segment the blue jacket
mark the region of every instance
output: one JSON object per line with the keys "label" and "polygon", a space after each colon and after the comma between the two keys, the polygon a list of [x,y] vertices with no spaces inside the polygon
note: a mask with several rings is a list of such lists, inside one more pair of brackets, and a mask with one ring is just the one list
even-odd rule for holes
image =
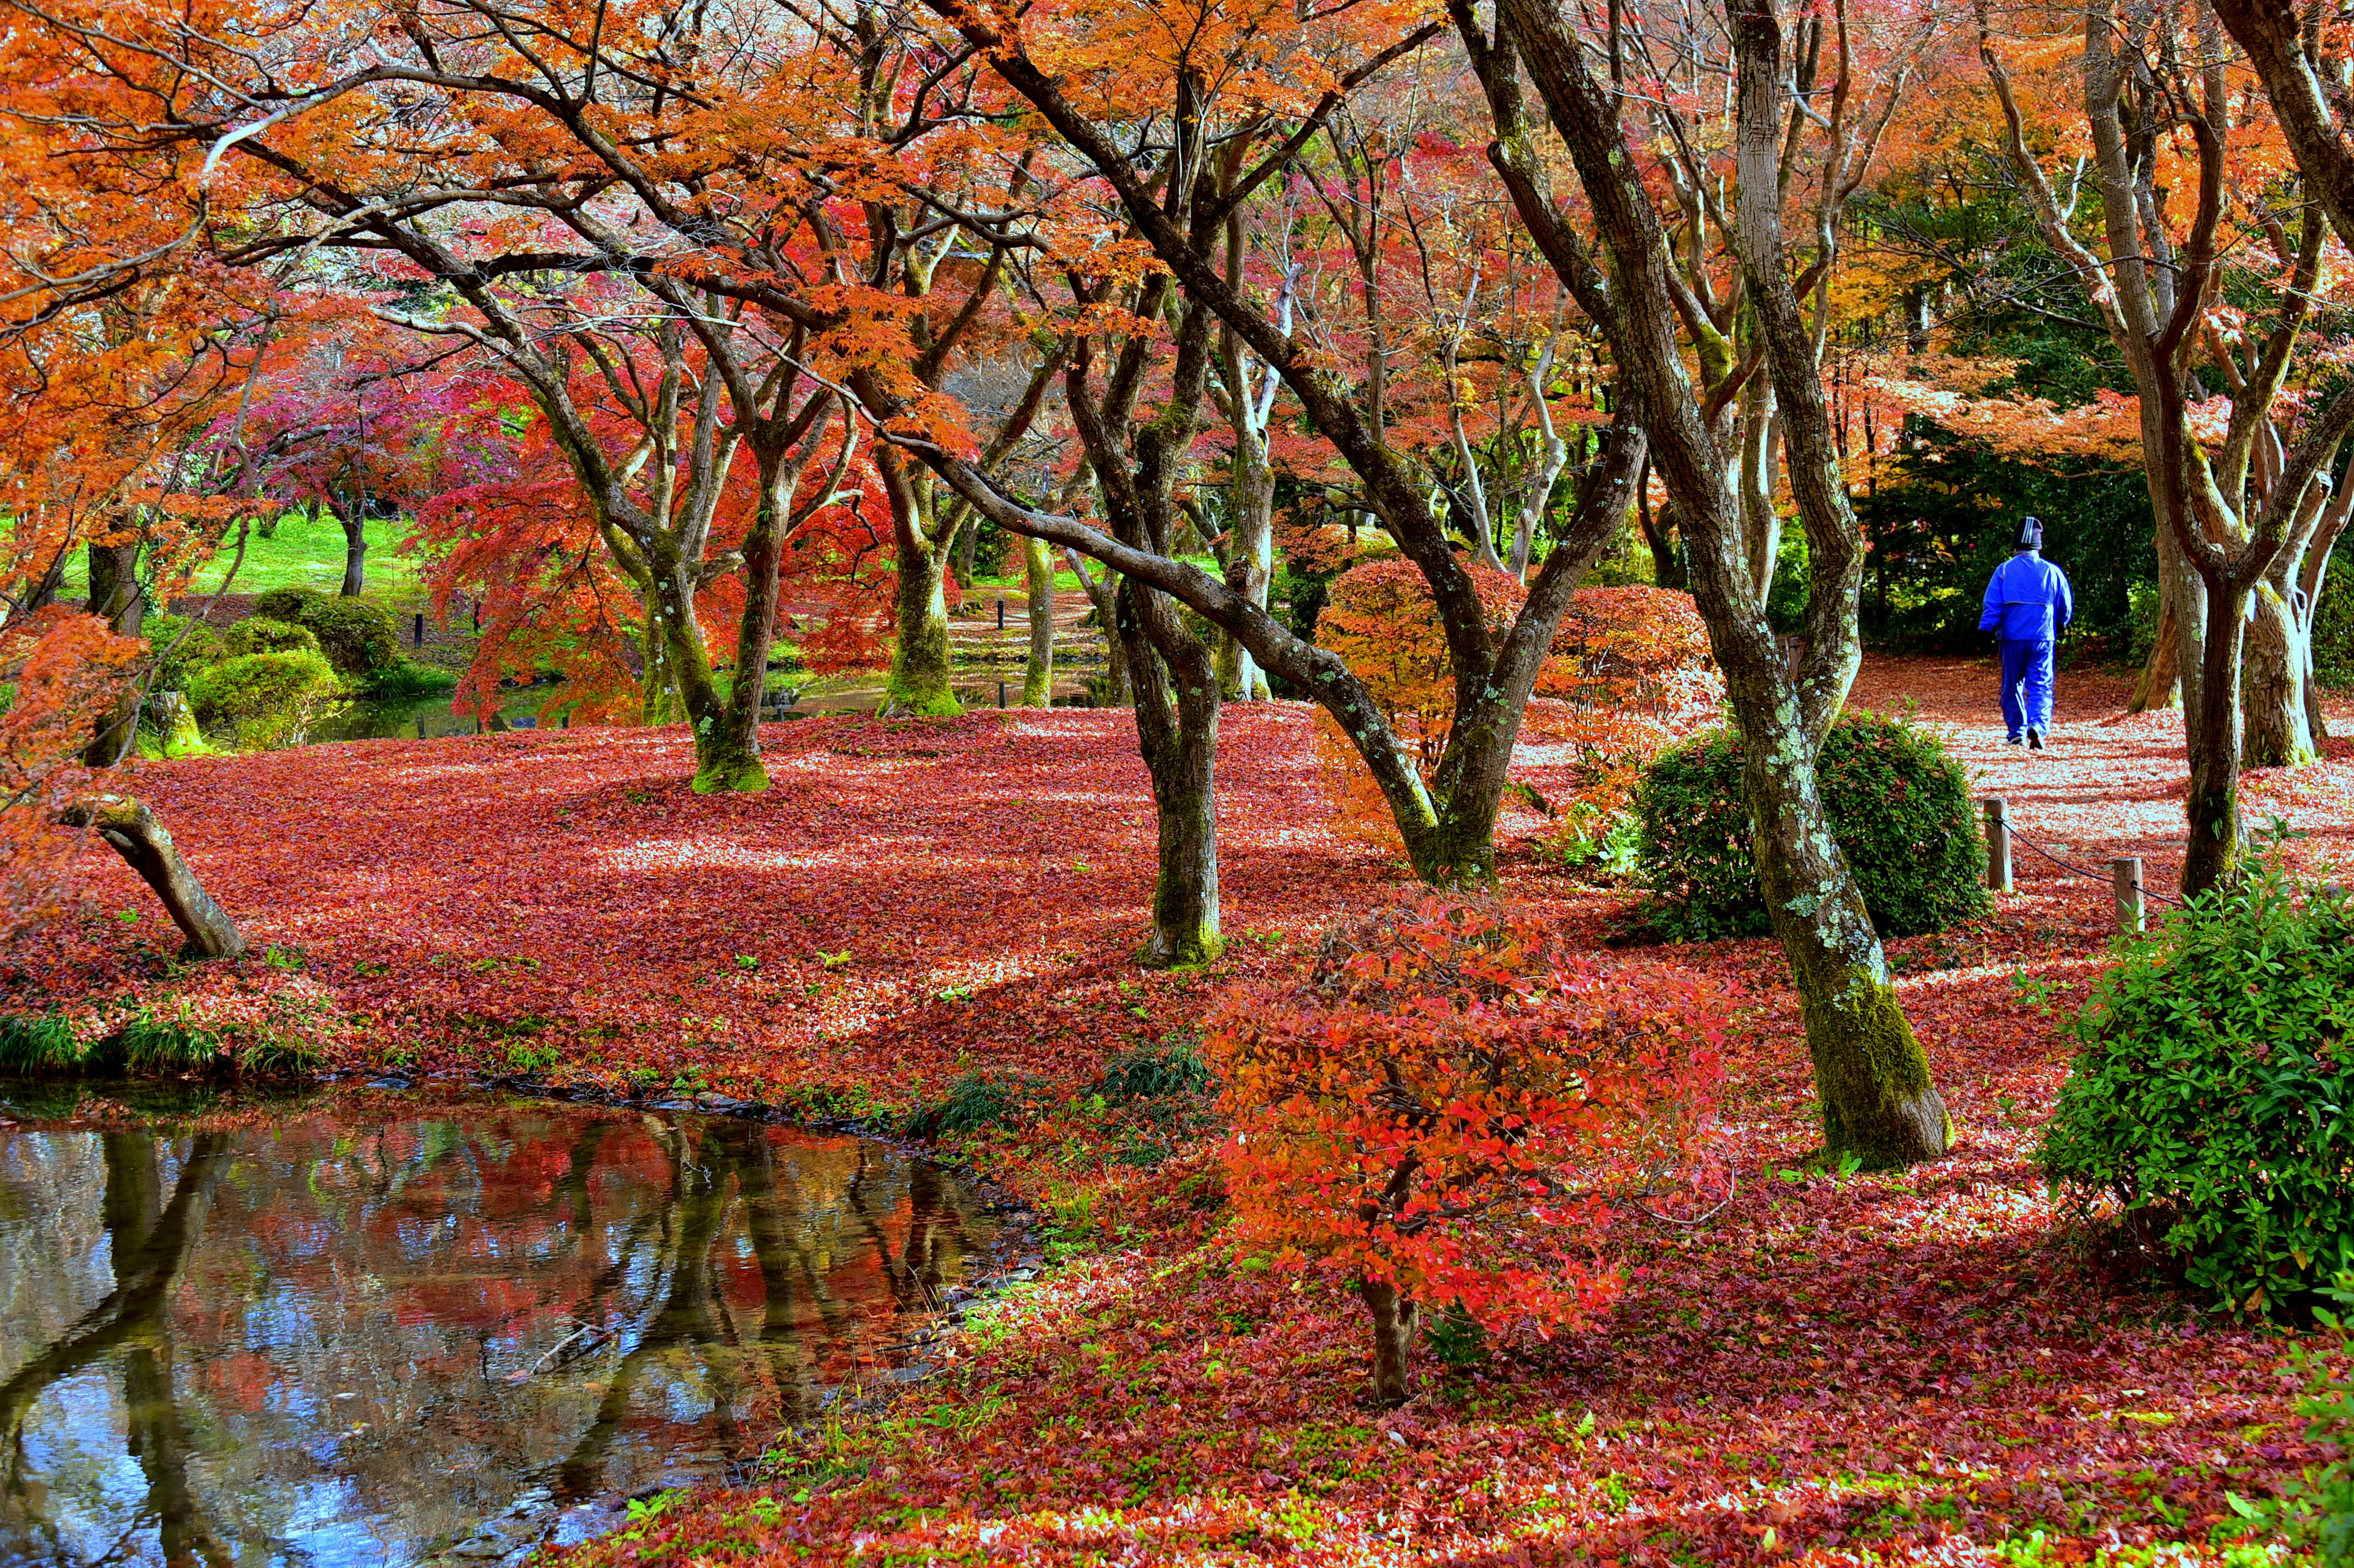
{"label": "blue jacket", "polygon": [[1986,590],[1980,631],[1999,629],[1999,637],[2006,641],[2051,641],[2073,620],[2073,596],[2064,572],[2035,553],[2016,554],[1995,571]]}

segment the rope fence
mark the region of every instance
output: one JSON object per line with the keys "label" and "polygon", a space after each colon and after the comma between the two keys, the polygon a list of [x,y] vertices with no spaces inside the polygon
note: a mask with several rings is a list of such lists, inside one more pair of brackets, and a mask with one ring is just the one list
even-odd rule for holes
{"label": "rope fence", "polygon": [[[2069,874],[2095,882],[2105,880],[2099,872],[2073,863],[2020,832],[2009,817],[2007,802],[2001,796],[1984,800],[1988,888],[1998,892],[2012,892],[2012,847],[2015,842]],[[2143,879],[2143,862],[2137,855],[2113,858],[2108,881],[2112,886],[2119,931],[2138,933],[2146,928],[2146,898],[2154,898],[2169,906],[2181,907],[2180,899],[2147,887]]]}

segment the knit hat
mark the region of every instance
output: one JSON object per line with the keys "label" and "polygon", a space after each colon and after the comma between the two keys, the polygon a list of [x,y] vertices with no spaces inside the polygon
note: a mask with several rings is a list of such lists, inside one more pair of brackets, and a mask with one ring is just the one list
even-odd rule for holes
{"label": "knit hat", "polygon": [[2041,550],[2043,539],[2043,529],[2040,519],[2031,515],[2023,518],[2017,542],[2016,547],[2024,550]]}

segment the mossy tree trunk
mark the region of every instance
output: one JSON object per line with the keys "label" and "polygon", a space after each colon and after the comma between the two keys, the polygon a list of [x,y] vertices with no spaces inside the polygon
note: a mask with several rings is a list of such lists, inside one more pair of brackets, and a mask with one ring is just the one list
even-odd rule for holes
{"label": "mossy tree trunk", "polygon": [[1055,620],[1055,566],[1046,543],[1034,537],[1023,539],[1025,575],[1028,647],[1024,671],[1023,706],[1036,708],[1051,707],[1054,673]]}
{"label": "mossy tree trunk", "polygon": [[962,711],[953,689],[945,587],[946,541],[935,537],[938,518],[930,475],[908,464],[892,449],[885,446],[875,455],[892,513],[896,559],[895,633],[885,692],[890,704],[898,711],[927,716],[951,716]]}
{"label": "mossy tree trunk", "polygon": [[[1811,556],[1805,659],[1789,669],[1763,610],[1735,482],[1737,456],[1723,449],[1693,389],[1680,341],[1679,297],[1663,226],[1624,136],[1617,91],[1596,79],[1568,15],[1538,0],[1500,0],[1492,37],[1467,0],[1453,0],[1448,10],[1487,93],[1497,135],[1490,155],[1553,270],[1612,344],[1619,398],[1642,429],[1676,513],[1694,590],[1742,736],[1759,880],[1797,988],[1829,1146],[1881,1166],[1933,1157],[1946,1150],[1951,1129],[1922,1049],[1892,991],[1880,943],[1819,799],[1813,766],[1860,662],[1857,621],[1863,556],[1840,476],[1815,354],[1782,248],[1778,159],[1784,118],[1780,22],[1769,6],[1733,16],[1738,84],[1739,230],[1744,281],[1779,413],[1791,489]],[[1522,99],[1524,63],[1580,180],[1590,216],[1576,223],[1552,199]],[[1587,233],[1601,240],[1600,260],[1587,247]],[[1717,407],[1729,390],[1715,377]]]}
{"label": "mossy tree trunk", "polygon": [[234,920],[207,893],[178,851],[171,836],[149,806],[136,799],[109,797],[74,804],[59,814],[64,825],[94,830],[150,887],[186,939],[183,956],[197,958],[235,958],[243,954],[247,946]]}
{"label": "mossy tree trunk", "polygon": [[[140,636],[146,609],[146,594],[138,575],[138,564],[144,539],[143,531],[127,524],[88,546],[89,613],[104,618],[111,633],[131,639]],[[95,768],[111,767],[127,756],[134,746],[142,694],[134,686],[98,717],[83,756],[85,765]]]}
{"label": "mossy tree trunk", "polygon": [[[1214,772],[1221,696],[1214,646],[1187,624],[1171,596],[1129,576],[1113,591],[1113,641],[1122,649],[1132,690],[1140,751],[1152,783],[1157,814],[1157,856],[1152,932],[1139,954],[1140,962],[1161,968],[1206,964],[1221,952]],[[1168,399],[1155,418],[1137,423],[1132,411],[1159,351],[1153,334],[1129,336],[1097,388],[1091,344],[1077,344],[1064,372],[1065,401],[1097,484],[1115,537],[1133,548],[1166,556],[1178,529],[1177,489],[1208,387],[1210,315],[1205,310],[1180,307]],[[1135,308],[1147,321],[1158,315],[1169,301],[1163,280],[1144,284]]]}

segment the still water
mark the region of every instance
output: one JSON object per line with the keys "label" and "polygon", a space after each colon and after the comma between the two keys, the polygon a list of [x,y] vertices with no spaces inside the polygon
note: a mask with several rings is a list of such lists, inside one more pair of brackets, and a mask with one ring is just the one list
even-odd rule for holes
{"label": "still water", "polygon": [[690,1113],[657,1114],[476,1097],[435,1099],[357,1091],[273,1104],[223,1102],[134,1110],[96,1097],[0,1084],[0,1563],[376,1563],[508,1556],[530,1541],[576,1539],[609,1525],[630,1495],[726,1474],[849,1378],[876,1375],[942,1293],[981,1270],[993,1223],[947,1172],[878,1143]]}

